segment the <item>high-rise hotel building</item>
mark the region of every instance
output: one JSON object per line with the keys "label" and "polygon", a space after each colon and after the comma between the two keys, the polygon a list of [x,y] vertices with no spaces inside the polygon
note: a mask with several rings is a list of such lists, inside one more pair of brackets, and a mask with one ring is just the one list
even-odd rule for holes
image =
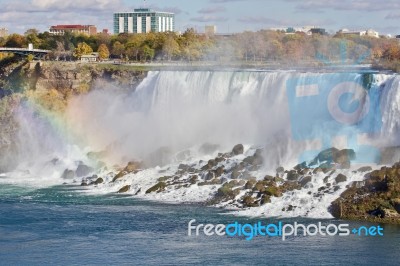
{"label": "high-rise hotel building", "polygon": [[164,12],[160,12],[145,8],[138,9],[134,9],[134,12],[128,12],[114,13],[114,34],[125,33],[140,33],[157,32],[161,32],[174,31],[175,28],[174,13]]}

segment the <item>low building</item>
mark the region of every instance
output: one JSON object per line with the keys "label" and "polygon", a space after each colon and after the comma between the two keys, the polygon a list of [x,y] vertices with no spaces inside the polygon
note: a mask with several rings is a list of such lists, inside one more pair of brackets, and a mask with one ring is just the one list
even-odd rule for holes
{"label": "low building", "polygon": [[308,31],[312,34],[311,35],[317,34],[322,35],[327,35],[327,33],[325,29],[323,28],[313,28]]}
{"label": "low building", "polygon": [[217,27],[214,25],[206,25],[205,28],[205,35],[208,36],[214,36],[217,32]]}
{"label": "low building", "polygon": [[379,33],[371,29],[370,29],[363,31],[351,31],[347,29],[342,29],[338,31],[337,34],[348,35],[366,36],[372,37],[379,38]]}
{"label": "low building", "polygon": [[93,53],[86,55],[82,55],[80,59],[81,62],[89,63],[92,62],[97,62],[99,58],[99,54],[97,52],[93,52]]}
{"label": "low building", "polygon": [[4,38],[8,36],[8,29],[6,28],[0,28],[0,37],[3,37]]}
{"label": "low building", "polygon": [[57,25],[55,26],[51,26],[49,32],[54,35],[63,35],[68,31],[75,34],[80,34],[93,35],[97,34],[97,30],[96,26],[92,25]]}
{"label": "low building", "polygon": [[378,32],[371,29],[369,29],[367,30],[365,35],[371,37],[379,38],[379,34]]}

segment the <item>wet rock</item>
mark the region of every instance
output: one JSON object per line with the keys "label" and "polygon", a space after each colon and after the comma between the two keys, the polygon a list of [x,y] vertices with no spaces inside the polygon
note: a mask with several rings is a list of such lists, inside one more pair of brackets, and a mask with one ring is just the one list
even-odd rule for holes
{"label": "wet rock", "polygon": [[343,217],[343,208],[342,201],[340,200],[335,200],[330,206],[328,210],[334,217],[339,219]]}
{"label": "wet rock", "polygon": [[117,180],[130,173],[137,173],[142,168],[142,164],[141,162],[131,161],[132,162],[128,162],[127,166],[122,170],[113,178],[112,182],[114,182]]}
{"label": "wet rock", "polygon": [[118,193],[125,193],[129,191],[131,187],[130,185],[126,185],[124,186],[120,189],[119,189]]}
{"label": "wet rock", "polygon": [[317,174],[322,172],[324,171],[320,168],[318,167],[313,170],[313,174]]}
{"label": "wet rock", "polygon": [[344,149],[335,153],[333,158],[334,162],[340,165],[340,168],[345,169],[351,168],[350,167],[350,162],[356,158],[356,154],[355,154],[354,150],[350,149]]}
{"label": "wet rock", "polygon": [[280,187],[281,191],[284,192],[290,191],[297,190],[301,189],[301,185],[298,182],[294,181],[287,181],[283,183]]}
{"label": "wet rock", "polygon": [[277,197],[281,197],[282,195],[282,193],[278,187],[274,186],[270,186],[265,189],[265,194],[271,196]]}
{"label": "wet rock", "polygon": [[243,154],[244,150],[244,148],[242,144],[238,144],[234,146],[232,150],[232,153],[235,155]]}
{"label": "wet rock", "polygon": [[121,171],[116,175],[115,175],[112,181],[113,182],[114,182],[119,179],[128,174],[129,173],[125,171]]}
{"label": "wet rock", "polygon": [[356,171],[361,172],[367,172],[372,171],[372,167],[368,166],[363,166],[365,167],[361,167]]}
{"label": "wet rock", "polygon": [[220,177],[224,172],[224,167],[222,166],[218,167],[214,172],[214,173],[216,177]]}
{"label": "wet rock", "polygon": [[277,168],[276,171],[276,175],[280,177],[284,174],[284,170],[285,171],[283,167],[282,168],[281,166]]}
{"label": "wet rock", "polygon": [[263,194],[265,195],[262,195],[260,202],[261,205],[266,204],[271,202],[271,199],[269,195]]}
{"label": "wet rock", "polygon": [[218,164],[214,159],[210,159],[207,163],[207,164],[202,167],[201,170],[203,171],[212,169],[214,167]]}
{"label": "wet rock", "polygon": [[336,183],[339,183],[347,181],[347,177],[346,176],[342,174],[338,174],[336,178],[335,179]]}
{"label": "wet rock", "polygon": [[160,182],[164,182],[168,180],[173,178],[173,176],[161,176],[163,177],[159,177],[158,180]]}
{"label": "wet rock", "polygon": [[305,162],[302,163],[297,165],[293,168],[297,171],[299,171],[304,169],[307,168],[307,163]]}
{"label": "wet rock", "polygon": [[332,170],[333,165],[329,163],[324,163],[322,164],[321,164],[319,168],[321,169],[324,174],[325,174]]}
{"label": "wet rock", "polygon": [[79,164],[76,171],[75,170],[75,174],[77,177],[81,177],[88,176],[92,171],[93,173],[94,169],[84,164]]}
{"label": "wet rock", "polygon": [[254,154],[254,155],[246,157],[243,161],[244,162],[250,165],[254,166],[258,166],[262,165],[263,162],[262,151],[261,149],[257,149]]}
{"label": "wet rock", "polygon": [[243,171],[240,176],[241,179],[246,179],[246,180],[250,178],[251,178],[251,176],[249,172],[247,171]]}
{"label": "wet rock", "polygon": [[348,169],[350,166],[351,160],[354,160],[356,156],[354,150],[350,149],[347,149],[339,150],[335,148],[330,148],[320,152],[310,163],[310,166],[315,166],[319,165],[320,168],[331,168],[334,162],[335,165],[336,163],[337,168],[344,169]]}
{"label": "wet rock", "polygon": [[400,213],[400,198],[396,198],[392,200],[391,199],[391,203],[395,210],[399,213]]}
{"label": "wet rock", "polygon": [[365,185],[365,181],[353,181],[350,186],[352,187],[359,188],[363,187]]}
{"label": "wet rock", "polygon": [[74,179],[75,177],[75,172],[73,170],[69,170],[67,169],[63,172],[62,177],[64,179]]}
{"label": "wet rock", "polygon": [[166,186],[166,183],[164,182],[160,182],[155,185],[148,189],[147,189],[145,193],[148,194],[153,192],[157,192],[158,193],[164,190],[165,190]]}
{"label": "wet rock", "polygon": [[129,172],[129,173],[134,172],[141,169],[142,167],[142,163],[140,162],[134,161],[130,161],[124,169],[124,171]]}
{"label": "wet rock", "polygon": [[297,181],[300,175],[298,174],[297,173],[295,170],[290,170],[287,174],[287,180],[292,181]]}
{"label": "wet rock", "polygon": [[198,176],[196,175],[194,175],[190,177],[189,182],[192,184],[196,184],[196,183],[198,180]]}
{"label": "wet rock", "polygon": [[252,197],[250,195],[246,195],[246,197],[245,195],[242,201],[244,207],[252,207],[259,206],[256,204],[256,200]]}
{"label": "wet rock", "polygon": [[184,172],[188,171],[190,167],[190,166],[185,164],[181,164],[178,166],[178,170],[182,170]]}
{"label": "wet rock", "polygon": [[220,198],[231,199],[235,198],[240,192],[240,188],[239,190],[233,190],[234,184],[235,183],[226,183],[217,190],[216,196]]}
{"label": "wet rock", "polygon": [[245,187],[245,189],[252,189],[256,183],[257,182],[256,179],[250,179],[246,182]]}
{"label": "wet rock", "polygon": [[217,157],[216,156],[215,161],[218,163],[222,162],[226,160],[226,158],[222,157]]}
{"label": "wet rock", "polygon": [[268,175],[267,174],[264,178],[264,181],[275,181],[275,177]]}
{"label": "wet rock", "polygon": [[288,205],[288,207],[282,209],[282,211],[293,211],[296,207],[292,205]]}
{"label": "wet rock", "polygon": [[299,184],[303,187],[310,182],[311,182],[312,178],[311,176],[306,176],[302,178],[299,183],[301,183]]}
{"label": "wet rock", "polygon": [[239,170],[235,169],[234,169],[231,174],[231,179],[237,179],[240,175],[240,174]]}
{"label": "wet rock", "polygon": [[97,185],[103,183],[104,182],[103,178],[100,177],[96,179],[93,184]]}
{"label": "wet rock", "polygon": [[135,193],[134,195],[138,195],[141,191],[141,188],[139,188]]}
{"label": "wet rock", "polygon": [[215,178],[215,176],[214,172],[210,171],[206,174],[205,179],[206,180],[210,180]]}
{"label": "wet rock", "polygon": [[384,213],[384,217],[391,218],[399,218],[400,216],[400,215],[396,210],[385,208],[382,209]]}
{"label": "wet rock", "polygon": [[317,165],[323,162],[333,162],[333,160],[334,154],[338,152],[339,150],[335,148],[330,148],[325,150],[324,150],[319,153],[310,163],[311,166]]}
{"label": "wet rock", "polygon": [[238,185],[243,186],[247,183],[245,180],[239,180],[239,181]]}
{"label": "wet rock", "polygon": [[379,206],[379,207],[373,210],[367,212],[371,215],[380,218],[400,218],[400,214],[395,210],[388,208],[382,207],[384,206]]}
{"label": "wet rock", "polygon": [[259,181],[254,185],[253,190],[254,191],[265,192],[265,183],[263,181]]}
{"label": "wet rock", "polygon": [[278,177],[274,177],[274,180],[272,181],[277,182],[283,182],[286,181],[282,178]]}
{"label": "wet rock", "polygon": [[323,180],[324,183],[327,183],[329,178],[329,176],[326,176]]}

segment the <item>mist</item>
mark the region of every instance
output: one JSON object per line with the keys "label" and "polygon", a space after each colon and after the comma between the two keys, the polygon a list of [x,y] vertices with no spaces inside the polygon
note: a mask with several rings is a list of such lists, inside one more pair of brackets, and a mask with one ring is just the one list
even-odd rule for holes
{"label": "mist", "polygon": [[[371,132],[369,125],[381,119],[381,113],[385,115],[381,135],[389,135],[385,140],[396,139],[399,127],[398,116],[399,111],[398,102],[391,99],[398,99],[397,90],[389,90],[396,82],[387,75],[375,75],[375,91],[370,90],[369,94],[377,93],[381,106],[376,107],[363,121],[346,128],[331,119],[327,106],[327,93],[321,89],[321,95],[316,98],[306,98],[306,102],[294,101],[289,87],[294,84],[296,88],[312,82],[327,88],[351,80],[355,81],[355,88],[362,78],[361,74],[347,73],[330,75],[280,71],[270,72],[246,71],[151,71],[134,91],[121,90],[117,88],[104,86],[84,95],[76,96],[70,100],[66,112],[60,117],[50,114],[44,116],[31,110],[32,106],[22,106],[18,116],[20,128],[18,134],[16,159],[23,167],[40,175],[47,164],[55,176],[66,169],[75,169],[81,162],[96,168],[96,160],[100,160],[109,166],[124,165],[130,161],[143,161],[147,167],[161,166],[180,161],[178,154],[186,153],[186,158],[200,158],[205,155],[200,146],[206,144],[217,145],[218,149],[208,153],[228,152],[239,142],[247,148],[263,148],[264,167],[273,173],[278,166],[292,167],[305,159],[311,159],[324,147],[353,148],[348,141],[337,142],[334,137],[344,135],[353,131],[357,134],[363,133],[366,140],[377,132]],[[374,138],[375,143],[383,144],[382,137]],[[333,138],[326,143],[325,136]],[[361,101],[360,106],[364,109],[365,102]],[[93,153],[99,156],[93,160]],[[303,157],[307,152],[310,157]],[[353,103],[350,98],[349,107]]]}

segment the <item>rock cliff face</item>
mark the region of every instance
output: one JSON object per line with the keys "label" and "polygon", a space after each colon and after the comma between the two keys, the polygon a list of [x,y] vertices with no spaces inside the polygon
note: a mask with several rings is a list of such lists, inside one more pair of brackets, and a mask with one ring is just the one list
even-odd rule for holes
{"label": "rock cliff face", "polygon": [[56,112],[62,112],[65,108],[69,99],[75,95],[86,93],[91,90],[98,89],[117,88],[123,90],[134,90],[137,86],[147,74],[145,71],[136,71],[123,66],[96,64],[87,64],[71,62],[22,62],[12,58],[0,62],[0,153],[1,157],[0,164],[0,170],[6,170],[12,166],[12,156],[7,160],[7,154],[12,154],[15,136],[18,129],[18,124],[15,119],[15,115],[21,102],[27,100],[32,99],[44,108]]}
{"label": "rock cliff face", "polygon": [[49,63],[29,63],[29,69],[26,76],[28,83],[30,89],[41,91],[51,89],[61,90],[70,89],[79,92],[83,89],[94,89],[98,87],[116,86],[122,89],[134,89],[146,75],[146,72],[142,71],[137,71],[111,65],[90,64],[72,63]]}

